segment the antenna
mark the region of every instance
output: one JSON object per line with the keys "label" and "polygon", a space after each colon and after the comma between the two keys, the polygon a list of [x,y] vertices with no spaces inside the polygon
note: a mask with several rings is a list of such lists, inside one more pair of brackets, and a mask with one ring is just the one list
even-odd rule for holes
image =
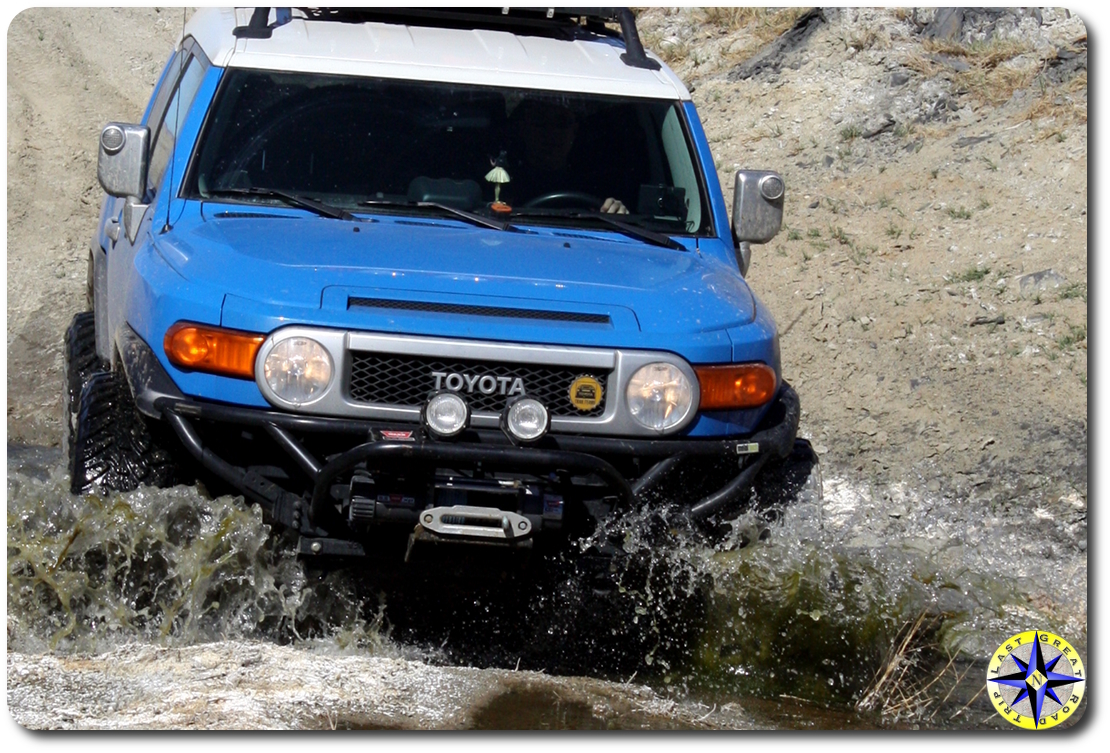
{"label": "antenna", "polygon": [[[181,128],[180,118],[181,96],[181,85],[184,81],[179,77],[177,84],[177,91],[175,95],[175,130],[169,163],[169,185],[173,186],[173,171],[176,152],[176,144]],[[162,232],[166,232],[171,229],[170,220],[170,206],[172,202],[172,195],[166,199],[166,220]],[[185,34],[187,8],[183,7],[182,29],[181,38],[183,43]],[[183,71],[182,63],[179,63],[179,68]]]}

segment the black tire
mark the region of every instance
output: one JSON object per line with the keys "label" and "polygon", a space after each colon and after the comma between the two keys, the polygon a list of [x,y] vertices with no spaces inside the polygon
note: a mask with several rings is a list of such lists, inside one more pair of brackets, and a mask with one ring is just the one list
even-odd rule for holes
{"label": "black tire", "polygon": [[81,393],[70,457],[71,493],[81,493],[95,487],[115,491],[130,491],[141,485],[169,486],[175,483],[178,475],[172,456],[156,438],[135,405],[128,383],[121,372],[109,371],[92,374]]}
{"label": "black tire", "polygon": [[62,406],[63,434],[62,438],[63,454],[68,458],[72,446],[80,397],[85,385],[93,374],[110,370],[109,366],[96,353],[94,313],[90,311],[76,314],[65,332],[64,346]]}
{"label": "black tire", "polygon": [[87,261],[86,290],[86,300],[87,308],[90,312],[94,310],[95,296],[95,269],[93,253],[90,251]]}

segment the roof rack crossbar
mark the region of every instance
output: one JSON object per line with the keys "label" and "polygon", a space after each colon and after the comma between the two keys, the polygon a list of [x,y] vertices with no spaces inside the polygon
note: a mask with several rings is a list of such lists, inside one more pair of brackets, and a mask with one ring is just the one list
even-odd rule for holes
{"label": "roof rack crossbar", "polygon": [[[608,23],[619,24],[626,51],[619,56],[626,65],[649,70],[660,70],[660,62],[647,56],[637,29],[633,12],[628,7],[556,7],[412,8],[380,7],[361,8],[348,7],[314,8],[301,8],[308,20],[351,22],[370,20],[385,20],[395,22],[412,22],[457,24],[464,27],[468,24],[570,35],[576,26],[584,25],[585,30],[596,34],[617,36],[617,32],[604,26]],[[249,27],[238,27],[235,36],[255,36],[250,30],[256,27],[257,10]],[[266,27],[264,15],[259,25],[267,37],[272,27]]]}

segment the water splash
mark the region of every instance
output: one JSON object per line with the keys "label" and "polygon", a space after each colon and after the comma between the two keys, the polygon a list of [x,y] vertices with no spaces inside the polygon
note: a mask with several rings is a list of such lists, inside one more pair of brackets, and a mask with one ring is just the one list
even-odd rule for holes
{"label": "water splash", "polygon": [[[999,641],[1030,624],[1067,625],[1085,635],[1085,607],[1078,616],[1034,607],[1027,596],[1050,582],[1060,605],[1085,605],[1085,555],[1072,567],[1040,557],[1015,559],[1014,553],[1029,525],[1020,511],[1000,516],[972,501],[923,495],[904,484],[882,489],[836,477],[826,480],[824,502],[804,497],[774,518],[750,511],[732,521],[729,535],[711,544],[698,536],[675,534],[665,548],[643,533],[653,526],[644,512],[613,522],[599,537],[621,532],[625,551],[647,561],[650,570],[683,587],[661,596],[646,589],[639,594],[646,627],[662,634],[674,629],[674,600],[701,599],[700,623],[678,664],[672,661],[644,680],[709,699],[725,700],[744,697],[793,698],[850,708],[861,702],[906,626],[927,615],[911,658],[922,684],[947,667],[953,656],[964,664],[984,661]],[[954,674],[932,690],[944,694],[957,682]],[[916,681],[911,671],[904,682]]]}
{"label": "water splash", "polygon": [[[429,588],[425,582],[382,598],[378,582],[360,567],[317,571],[295,558],[291,540],[273,535],[258,509],[237,497],[210,498],[198,488],[141,489],[132,493],[72,496],[56,458],[8,451],[8,638],[13,651],[100,652],[131,641],[174,646],[229,638],[294,643],[329,652],[364,651],[419,657],[430,662],[531,669],[625,680],[632,676],[677,696],[721,703],[744,698],[797,698],[848,709],[860,701],[903,626],[925,613],[939,617],[929,638],[939,657],[960,652],[973,659],[984,657],[1005,637],[1035,624],[1086,644],[1086,555],[1014,557],[1013,552],[1053,538],[1085,540],[1085,501],[1045,502],[1033,515],[989,509],[975,502],[920,494],[907,485],[878,489],[842,478],[826,479],[822,505],[791,504],[778,517],[749,512],[730,522],[722,536],[711,539],[683,528],[656,511],[639,510],[611,521],[579,546],[577,554],[534,563],[532,577],[469,579],[466,589]],[[590,570],[578,556],[601,544],[616,544],[624,555],[619,566]],[[1042,604],[1028,597],[1047,581],[1056,600]],[[1031,544],[1027,535],[1033,525],[1045,528]],[[1082,604],[1081,613],[1059,607]]]}
{"label": "water splash", "polygon": [[342,645],[381,643],[375,624],[364,617],[364,606],[344,573],[311,573],[293,556],[290,542],[273,536],[259,509],[233,496],[210,498],[194,487],[144,488],[128,493],[70,495],[65,471],[10,455],[8,482],[8,646],[21,651],[100,651],[131,641],[178,645],[230,638],[267,639],[285,643],[328,637]]}

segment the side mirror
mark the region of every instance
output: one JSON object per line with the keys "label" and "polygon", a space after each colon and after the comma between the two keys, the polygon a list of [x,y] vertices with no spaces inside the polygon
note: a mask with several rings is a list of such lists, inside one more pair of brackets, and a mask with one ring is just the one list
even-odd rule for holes
{"label": "side mirror", "polygon": [[781,230],[785,187],[781,174],[771,171],[761,171],[741,170],[736,173],[733,202],[732,225],[733,240],[737,250],[737,258],[742,274],[746,274],[750,258],[750,244],[761,244],[770,241]]}
{"label": "side mirror", "polygon": [[144,126],[110,122],[102,131],[99,141],[99,148],[97,172],[100,184],[109,195],[117,197],[137,197],[141,199],[145,192],[149,162],[150,129]]}

